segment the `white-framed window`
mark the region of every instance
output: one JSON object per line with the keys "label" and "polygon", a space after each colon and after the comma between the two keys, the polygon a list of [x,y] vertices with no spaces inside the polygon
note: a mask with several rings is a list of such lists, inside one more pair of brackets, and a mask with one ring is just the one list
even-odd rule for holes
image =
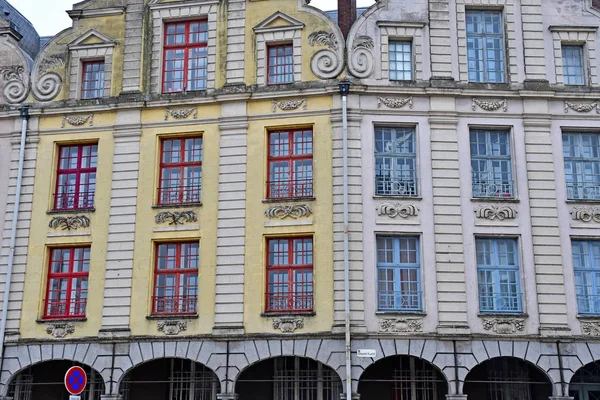
{"label": "white-framed window", "polygon": [[386,196],[418,196],[419,192],[418,187],[417,162],[416,149],[416,133],[414,127],[376,127],[374,132],[375,140],[375,194]]}
{"label": "white-framed window", "polygon": [[589,132],[569,132],[562,135],[566,186],[568,199],[576,200],[581,199],[600,200],[600,134]]}
{"label": "white-framed window", "polygon": [[505,82],[505,61],[504,30],[503,19],[501,10],[485,10],[471,9],[466,11],[467,59],[468,57],[468,78],[469,82],[501,83]]}
{"label": "white-framed window", "polygon": [[481,313],[517,313],[522,312],[521,288],[519,268],[518,243],[515,238],[476,238],[476,255],[478,278],[479,306]]}
{"label": "white-framed window", "polygon": [[409,81],[413,79],[412,52],[412,42],[408,40],[391,40],[389,43],[389,68],[390,80]]}
{"label": "white-framed window", "polygon": [[563,73],[564,85],[585,85],[586,80],[585,77],[585,62],[584,58],[583,45],[574,45],[562,44],[562,51]]}
{"label": "white-framed window", "polygon": [[472,196],[478,198],[513,198],[515,194],[514,186],[510,139],[509,131],[477,129],[470,129],[470,136],[471,165],[472,181]]}
{"label": "white-framed window", "polygon": [[587,85],[596,86],[599,84],[596,63],[596,41],[597,27],[593,26],[550,26],[553,40],[555,71],[556,84],[569,86],[576,85]]}
{"label": "white-framed window", "polygon": [[382,79],[404,81],[423,80],[423,24],[403,22],[382,21],[377,23],[380,29],[381,39],[381,75]]}

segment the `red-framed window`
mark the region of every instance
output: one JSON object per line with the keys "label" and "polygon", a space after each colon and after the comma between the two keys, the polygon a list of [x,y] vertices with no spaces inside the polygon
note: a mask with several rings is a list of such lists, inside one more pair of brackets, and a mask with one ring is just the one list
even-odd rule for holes
{"label": "red-framed window", "polygon": [[104,83],[104,69],[105,65],[104,61],[89,61],[83,63],[82,69],[83,71],[82,77],[81,96],[82,99],[86,99],[99,98],[103,97]]}
{"label": "red-framed window", "polygon": [[267,198],[286,198],[313,197],[313,145],[312,130],[308,129],[269,132],[268,171]]}
{"label": "red-framed window", "polygon": [[292,83],[294,79],[294,75],[293,48],[293,44],[288,44],[268,45],[267,48],[268,57],[267,66],[267,71],[268,81],[267,79],[268,85]]}
{"label": "red-framed window", "polygon": [[304,312],[313,310],[313,237],[296,237],[294,238],[275,238],[267,240],[267,275],[266,312]]}
{"label": "red-framed window", "polygon": [[175,204],[200,202],[201,196],[202,162],[202,137],[191,137],[167,139],[162,139],[161,144],[160,177],[158,199],[158,203],[162,205],[167,204]]}
{"label": "red-framed window", "polygon": [[67,248],[55,248],[51,250],[44,315],[45,319],[62,318],[80,318],[85,317],[88,294],[88,280],[90,261],[90,247],[71,247]]}
{"label": "red-framed window", "polygon": [[55,209],[61,210],[66,209],[86,209],[93,208],[96,182],[96,175],[98,148],[97,144],[81,144],[77,145],[64,145],[59,147],[59,151],[55,197]]}
{"label": "red-framed window", "polygon": [[153,303],[153,314],[195,314],[197,310],[198,288],[199,246],[198,242],[179,242],[177,243],[161,243],[156,246],[156,255]]}
{"label": "red-framed window", "polygon": [[190,21],[169,23],[165,24],[164,58],[163,79],[163,93],[200,90],[206,90],[207,68],[208,23],[205,19],[201,21]]}

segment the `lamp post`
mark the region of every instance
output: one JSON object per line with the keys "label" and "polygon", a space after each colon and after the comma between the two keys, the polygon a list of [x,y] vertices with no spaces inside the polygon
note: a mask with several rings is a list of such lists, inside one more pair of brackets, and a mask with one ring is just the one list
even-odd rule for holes
{"label": "lamp post", "polygon": [[339,89],[342,100],[342,145],[343,167],[343,238],[344,272],[344,295],[345,317],[345,344],[346,366],[346,400],[351,400],[352,396],[351,355],[350,309],[349,272],[349,239],[348,224],[349,220],[348,191],[348,135],[347,112],[347,97],[349,93],[351,83],[346,77],[339,82]]}

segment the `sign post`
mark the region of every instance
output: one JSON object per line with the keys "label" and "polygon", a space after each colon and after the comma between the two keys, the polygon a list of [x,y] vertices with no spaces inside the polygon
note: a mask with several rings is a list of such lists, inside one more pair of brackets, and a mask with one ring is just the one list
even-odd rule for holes
{"label": "sign post", "polygon": [[82,367],[77,366],[73,366],[66,372],[64,380],[65,386],[67,390],[71,395],[69,400],[80,400],[81,397],[79,396],[85,389],[87,382],[87,377],[85,372]]}

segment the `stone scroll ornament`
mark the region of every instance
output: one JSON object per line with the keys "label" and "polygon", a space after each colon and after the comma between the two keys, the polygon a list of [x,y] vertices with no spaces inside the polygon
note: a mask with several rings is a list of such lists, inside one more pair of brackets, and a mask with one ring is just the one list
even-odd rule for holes
{"label": "stone scroll ornament", "polygon": [[289,218],[296,219],[311,216],[312,212],[311,208],[307,205],[298,205],[286,206],[277,205],[268,208],[265,212],[265,217],[272,219],[276,218],[281,219]]}
{"label": "stone scroll ornament", "polygon": [[406,218],[418,215],[418,208],[414,204],[388,203],[383,203],[376,207],[378,216],[387,216],[391,218],[397,218],[395,217]]}
{"label": "stone scroll ornament", "polygon": [[502,109],[503,112],[507,112],[507,100],[503,99],[498,101],[488,101],[480,100],[472,97],[472,110],[475,111],[477,107],[481,108],[483,110],[493,112],[491,111],[496,111]]}
{"label": "stone scroll ornament", "polygon": [[379,329],[382,332],[422,332],[422,319],[393,318],[390,319],[381,319]]}
{"label": "stone scroll ornament", "polygon": [[283,111],[289,111],[298,109],[301,105],[303,110],[307,109],[307,98],[301,98],[303,99],[295,100],[280,101],[274,100],[272,102],[272,112],[275,113],[279,109]]}
{"label": "stone scroll ornament", "polygon": [[61,216],[55,217],[50,221],[49,226],[51,228],[56,229],[60,227],[63,230],[76,230],[80,228],[89,227],[90,225],[90,220],[87,216],[83,215],[79,216],[75,215],[76,216],[69,216],[65,217]]}
{"label": "stone scroll ornament", "polygon": [[483,325],[484,329],[489,331],[490,330],[496,333],[501,334],[510,334],[524,331],[525,324],[523,319],[501,318],[496,318],[494,319],[483,319]]}
{"label": "stone scroll ornament", "polygon": [[159,224],[166,223],[170,225],[179,225],[198,221],[197,214],[193,211],[171,212],[167,211],[158,213],[155,217],[155,223]]}
{"label": "stone scroll ornament", "polygon": [[587,113],[595,109],[597,114],[600,114],[600,101],[596,101],[589,103],[576,103],[565,101],[565,108],[564,106],[565,114],[572,110],[578,113]]}
{"label": "stone scroll ornament", "polygon": [[575,220],[579,220],[585,222],[592,222],[600,223],[600,208],[596,207],[576,207],[571,210],[570,213],[574,221]]}
{"label": "stone scroll ornament", "polygon": [[366,78],[370,76],[374,69],[374,56],[372,50],[374,47],[374,42],[372,38],[368,36],[359,36],[354,39],[354,43],[352,47],[352,52],[350,57],[349,68],[350,72],[355,76],[359,78]]}
{"label": "stone scroll ornament", "polygon": [[284,333],[293,333],[295,330],[304,328],[304,319],[299,317],[281,317],[273,319],[273,328],[279,330]]}
{"label": "stone scroll ornament", "polygon": [[378,97],[378,101],[377,108],[381,108],[381,105],[385,105],[388,108],[402,108],[407,105],[408,105],[411,110],[413,107],[413,98],[411,97],[401,99],[399,98],[394,98]]}
{"label": "stone scroll ornament", "polygon": [[10,104],[18,104],[24,101],[27,97],[29,93],[29,83],[28,76],[25,75],[25,71],[23,66],[13,65],[15,66],[8,66],[0,69],[0,74],[5,83],[3,91],[3,95],[6,101]]}
{"label": "stone scroll ornament", "polygon": [[517,211],[514,207],[508,206],[487,205],[483,205],[475,208],[475,213],[477,218],[492,220],[496,220],[515,219],[517,215]]}
{"label": "stone scroll ornament", "polygon": [[157,325],[157,330],[164,333],[164,334],[169,336],[176,335],[183,331],[187,330],[187,321],[183,320],[184,321],[172,320],[167,320],[163,321],[159,321]]}
{"label": "stone scroll ornament", "polygon": [[344,66],[343,57],[339,44],[339,41],[335,33],[324,31],[315,31],[310,34],[308,38],[310,45],[315,47],[322,46],[328,47],[329,48],[317,51],[311,58],[311,70],[316,76],[322,79],[331,79],[336,77],[342,70]]}

